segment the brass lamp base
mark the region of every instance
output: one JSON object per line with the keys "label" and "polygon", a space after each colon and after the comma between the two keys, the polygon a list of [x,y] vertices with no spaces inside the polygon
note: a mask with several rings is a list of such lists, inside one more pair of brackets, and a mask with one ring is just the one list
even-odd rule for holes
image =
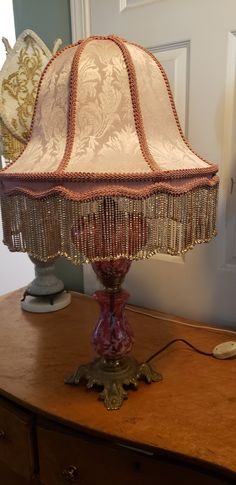
{"label": "brass lamp base", "polygon": [[121,359],[111,360],[101,357],[88,364],[82,365],[76,370],[74,374],[65,381],[68,384],[78,384],[82,380],[87,381],[87,388],[91,388],[94,386],[102,386],[103,388],[99,395],[99,399],[101,399],[108,410],[115,410],[120,408],[123,402],[123,400],[128,398],[128,393],[125,388],[127,386],[131,386],[136,390],[138,386],[138,380],[145,379],[148,383],[155,382],[162,380],[162,376],[153,370],[149,364],[145,363],[138,364],[135,359],[131,357],[124,357]]}

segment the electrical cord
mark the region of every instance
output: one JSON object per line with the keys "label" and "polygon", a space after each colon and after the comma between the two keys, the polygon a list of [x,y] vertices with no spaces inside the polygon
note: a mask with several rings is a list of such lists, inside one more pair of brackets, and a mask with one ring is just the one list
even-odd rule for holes
{"label": "electrical cord", "polygon": [[211,357],[215,358],[213,352],[206,352],[199,349],[189,342],[184,339],[179,338],[173,340],[168,343],[163,347],[150,356],[145,362],[145,363],[149,363],[151,361],[161,353],[173,344],[177,342],[181,342],[184,343],[191,348],[200,354]]}
{"label": "electrical cord", "polygon": [[188,327],[197,328],[201,330],[207,330],[208,332],[221,333],[225,335],[233,336],[234,340],[220,342],[217,346],[214,347],[212,352],[206,352],[199,349],[189,342],[184,339],[175,339],[166,344],[165,346],[157,351],[149,357],[145,362],[148,363],[174,343],[179,342],[185,343],[188,346],[200,354],[217,359],[225,360],[226,359],[236,359],[236,339],[235,341],[236,332],[226,329],[216,327],[212,327],[200,324],[196,324],[188,322],[184,322],[177,318],[161,314],[156,315],[142,310],[142,309],[139,310],[127,304],[127,310],[134,313],[147,316],[154,319],[165,321],[171,323]]}

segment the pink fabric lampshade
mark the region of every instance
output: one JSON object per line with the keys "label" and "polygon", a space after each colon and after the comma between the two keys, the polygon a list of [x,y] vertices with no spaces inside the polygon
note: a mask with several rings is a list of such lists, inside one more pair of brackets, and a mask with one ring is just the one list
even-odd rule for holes
{"label": "pink fabric lampshade", "polygon": [[91,37],[63,49],[50,60],[43,73],[39,86],[29,141],[20,157],[0,173],[0,187],[4,233],[4,241],[12,251],[26,251],[40,260],[45,261],[60,254],[77,263],[120,258],[139,259],[148,257],[157,252],[181,254],[198,243],[209,241],[215,234],[216,205],[218,185],[217,166],[201,158],[189,146],[181,129],[167,78],[162,67],[155,57],[144,48],[114,36],[102,37]]}

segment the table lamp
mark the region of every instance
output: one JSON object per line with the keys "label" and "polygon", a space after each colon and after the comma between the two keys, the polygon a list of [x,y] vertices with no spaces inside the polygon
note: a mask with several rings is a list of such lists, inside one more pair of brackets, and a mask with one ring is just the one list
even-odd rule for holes
{"label": "table lamp", "polygon": [[127,395],[127,386],[137,387],[139,378],[145,378],[148,382],[161,380],[161,376],[146,363],[138,363],[129,355],[133,342],[133,335],[123,310],[129,294],[120,287],[132,261],[148,258],[158,252],[175,255],[184,253],[198,243],[207,242],[215,235],[216,209],[218,185],[217,167],[200,157],[190,148],[181,129],[167,77],[159,61],[144,48],[113,35],[91,37],[63,49],[50,60],[42,74],[37,95],[30,137],[25,149],[18,159],[0,173],[1,208],[5,243],[11,251],[23,251],[43,262],[49,261],[61,254],[76,264],[90,263],[105,289],[95,292],[101,311],[92,336],[93,345],[98,356],[94,361],[80,366],[66,382],[76,385],[81,379],[86,381],[88,387],[97,386],[107,409],[118,409]]}
{"label": "table lamp", "polygon": [[[7,39],[3,38],[2,40],[5,46],[7,57],[0,71],[0,126],[1,146],[5,164],[7,164],[19,157],[19,156],[27,142],[32,119],[38,84],[42,73],[47,63],[57,51],[62,42],[61,39],[56,39],[51,52],[37,34],[31,30],[27,29],[22,32],[17,39],[15,44],[12,48]],[[35,278],[27,287],[22,298],[21,305],[24,310],[38,313],[56,311],[63,308],[69,304],[71,300],[71,295],[64,290],[64,284],[56,275],[53,261],[47,262],[43,262],[31,257],[32,262],[35,266]]]}

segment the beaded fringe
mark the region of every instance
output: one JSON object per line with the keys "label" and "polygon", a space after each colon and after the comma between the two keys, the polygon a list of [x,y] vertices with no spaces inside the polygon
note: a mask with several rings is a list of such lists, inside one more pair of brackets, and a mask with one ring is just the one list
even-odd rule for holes
{"label": "beaded fringe", "polygon": [[100,197],[93,200],[84,201],[70,200],[58,195],[49,196],[41,199],[19,194],[2,196],[1,200],[4,240],[10,251],[26,252],[40,261],[48,261],[60,255],[64,256],[76,264],[121,258],[138,259],[148,258],[158,252],[174,255],[182,254],[198,243],[207,242],[216,235],[216,210],[218,186],[212,187],[199,187],[187,193],[176,195],[168,193],[158,193],[142,199],[133,199],[125,197]]}
{"label": "beaded fringe", "polygon": [[3,155],[6,160],[7,163],[14,160],[19,156],[22,151],[24,147],[24,144],[14,137],[4,124],[1,118],[0,120],[0,132],[2,139],[3,151]]}

